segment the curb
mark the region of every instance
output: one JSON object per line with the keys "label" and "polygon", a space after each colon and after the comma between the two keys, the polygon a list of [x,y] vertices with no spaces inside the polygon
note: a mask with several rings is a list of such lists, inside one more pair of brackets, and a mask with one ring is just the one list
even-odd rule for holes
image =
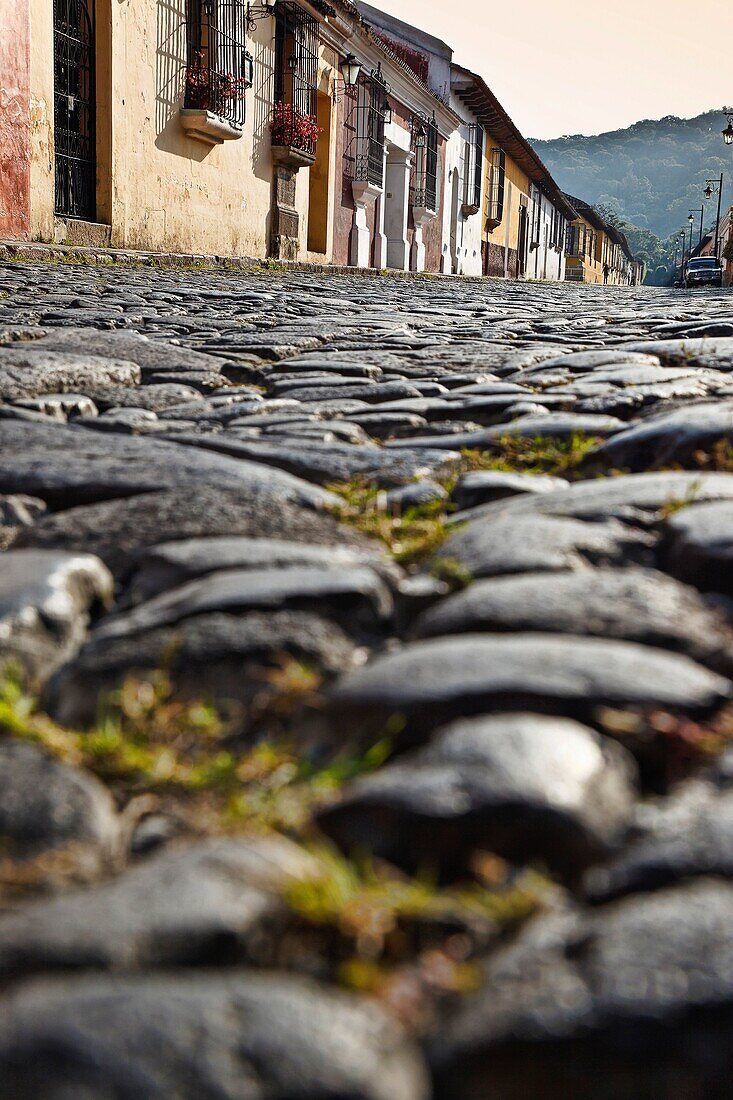
{"label": "curb", "polygon": [[366,268],[294,261],[280,261],[247,257],[226,257],[208,254],[188,254],[117,249],[102,249],[91,246],[81,246],[0,240],[0,262],[37,262],[97,265],[141,266],[165,269],[188,269],[254,273],[296,272],[404,279],[457,279],[462,282],[475,283],[485,281],[490,277],[447,275],[438,273]]}

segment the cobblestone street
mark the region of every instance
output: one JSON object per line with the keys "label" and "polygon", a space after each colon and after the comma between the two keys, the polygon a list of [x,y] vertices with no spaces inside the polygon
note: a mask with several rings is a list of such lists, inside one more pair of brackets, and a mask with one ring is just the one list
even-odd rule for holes
{"label": "cobblestone street", "polygon": [[733,1062],[733,426],[733,297],[730,292],[263,272],[240,274],[10,262],[0,265],[0,827],[0,1094],[10,1100],[69,1097],[221,1100],[724,1100]]}

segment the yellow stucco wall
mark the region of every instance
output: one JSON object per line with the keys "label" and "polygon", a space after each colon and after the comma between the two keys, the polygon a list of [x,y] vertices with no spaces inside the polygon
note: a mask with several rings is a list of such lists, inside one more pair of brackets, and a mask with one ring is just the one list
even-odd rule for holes
{"label": "yellow stucco wall", "polygon": [[522,195],[528,200],[530,189],[529,179],[509,154],[505,152],[505,199],[502,220],[493,230],[486,229],[486,220],[491,190],[491,150],[501,146],[491,133],[487,131],[486,142],[484,201],[482,239],[504,247],[506,243],[510,249],[517,249],[519,230],[519,212]]}
{"label": "yellow stucco wall", "polygon": [[[97,0],[98,219],[112,223],[112,246],[240,256],[264,256],[268,248],[272,182],[269,129],[274,19],[261,20],[247,46],[254,57],[254,87],[247,93],[245,126],[241,137],[213,147],[186,135],[180,124],[186,52],[185,0]],[[53,95],[53,54],[52,5],[46,0],[31,0],[32,171],[31,196],[32,234],[35,239],[54,240]],[[307,253],[309,169],[301,169],[297,174],[296,205],[300,215],[300,259],[324,259],[324,253]],[[319,84],[329,89],[338,60],[331,50],[321,46]],[[329,148],[327,160],[333,180],[333,150]]]}
{"label": "yellow stucco wall", "polygon": [[572,277],[572,271],[577,267],[578,263],[582,262],[584,269],[584,282],[595,283],[603,282],[602,268],[604,263],[599,259],[601,246],[601,231],[594,226],[583,216],[579,216],[571,224],[577,227],[585,227],[587,233],[594,233],[596,237],[596,246],[590,252],[587,242],[585,251],[580,261],[574,256],[568,257],[566,263],[567,274]]}

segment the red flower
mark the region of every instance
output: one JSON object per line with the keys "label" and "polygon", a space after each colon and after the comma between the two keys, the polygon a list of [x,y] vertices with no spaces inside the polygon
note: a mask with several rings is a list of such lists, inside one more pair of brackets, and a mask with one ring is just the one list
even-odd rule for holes
{"label": "red flower", "polygon": [[303,150],[312,151],[319,135],[324,129],[319,127],[315,116],[302,114],[295,109],[292,104],[281,101],[275,104],[270,125],[272,143],[276,145],[284,145]]}

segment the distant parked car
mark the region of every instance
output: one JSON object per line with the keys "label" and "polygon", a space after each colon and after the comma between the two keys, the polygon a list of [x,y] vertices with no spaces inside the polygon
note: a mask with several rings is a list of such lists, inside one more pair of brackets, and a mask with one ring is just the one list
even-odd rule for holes
{"label": "distant parked car", "polygon": [[723,277],[723,269],[720,263],[713,257],[695,257],[688,261],[685,276],[685,284],[687,288],[702,286],[713,286],[722,287]]}

